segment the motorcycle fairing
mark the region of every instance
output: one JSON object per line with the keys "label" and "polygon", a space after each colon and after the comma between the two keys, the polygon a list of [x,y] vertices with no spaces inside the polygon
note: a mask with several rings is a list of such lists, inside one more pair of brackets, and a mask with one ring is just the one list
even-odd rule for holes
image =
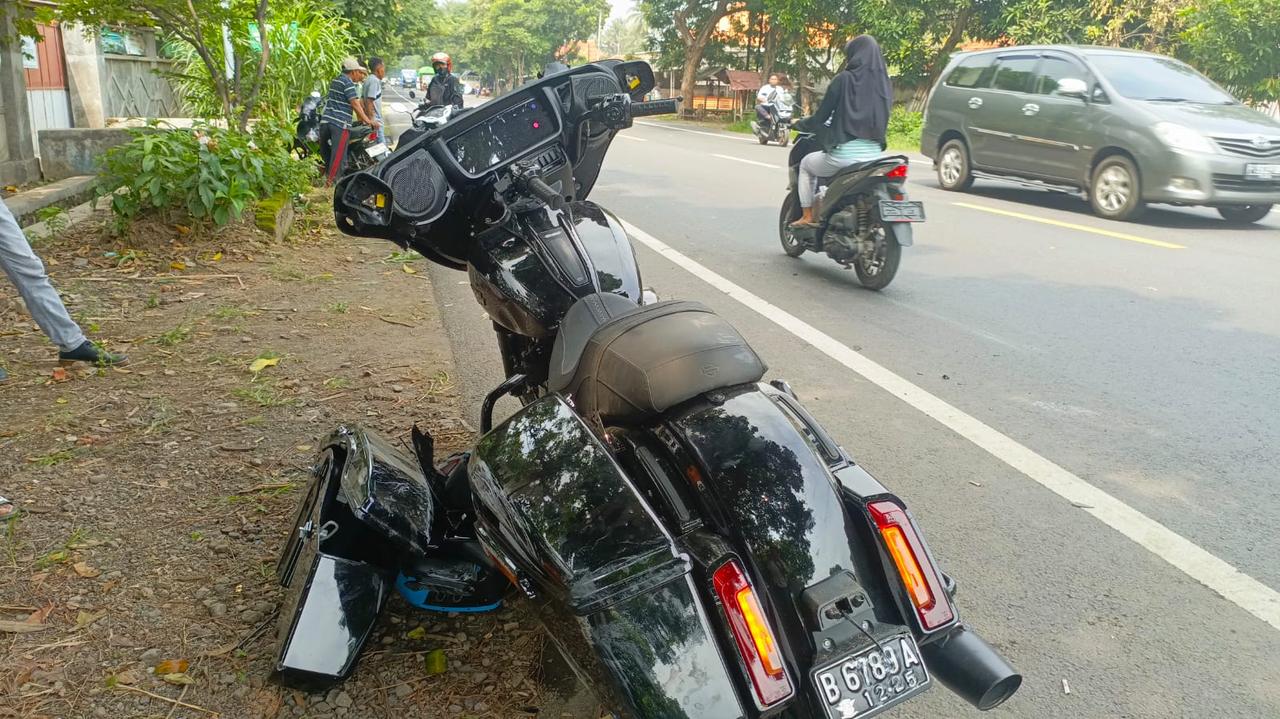
{"label": "motorcycle fairing", "polygon": [[419,463],[375,433],[357,427],[350,429],[340,427],[331,440],[345,445],[346,461],[341,473],[342,492],[356,518],[402,548],[419,555],[427,554],[432,544],[432,530],[436,504],[435,498]]}

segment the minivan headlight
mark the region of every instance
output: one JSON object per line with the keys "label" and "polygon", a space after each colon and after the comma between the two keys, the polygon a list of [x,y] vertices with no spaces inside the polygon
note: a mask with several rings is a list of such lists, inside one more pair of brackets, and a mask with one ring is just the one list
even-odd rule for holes
{"label": "minivan headlight", "polygon": [[1211,141],[1203,135],[1185,126],[1168,122],[1160,122],[1153,127],[1157,137],[1168,146],[1173,149],[1209,153],[1214,152],[1214,147]]}

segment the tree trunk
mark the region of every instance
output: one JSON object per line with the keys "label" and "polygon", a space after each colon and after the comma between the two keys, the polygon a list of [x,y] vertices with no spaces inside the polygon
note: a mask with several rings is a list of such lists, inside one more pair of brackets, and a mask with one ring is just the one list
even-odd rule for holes
{"label": "tree trunk", "polygon": [[697,72],[707,45],[716,26],[728,11],[729,0],[717,0],[716,4],[707,17],[701,21],[695,32],[688,24],[687,10],[677,11],[673,19],[684,46],[685,64],[682,75],[681,91],[684,98],[681,108],[681,114],[691,114],[695,89]]}
{"label": "tree trunk", "polygon": [[777,28],[771,22],[764,39],[764,47],[763,58],[761,66],[761,72],[762,78],[767,78],[773,71],[776,62],[777,48]]}
{"label": "tree trunk", "polygon": [[946,61],[962,39],[972,17],[976,0],[968,0],[958,11],[952,22],[949,34],[938,55],[933,59],[924,88],[925,93],[935,85],[946,65]]}
{"label": "tree trunk", "polygon": [[256,13],[261,49],[259,61],[253,82],[247,95],[242,100],[238,128],[242,132],[247,130],[248,121],[256,108],[270,55],[270,48],[267,34],[266,15],[268,0],[259,0]]}

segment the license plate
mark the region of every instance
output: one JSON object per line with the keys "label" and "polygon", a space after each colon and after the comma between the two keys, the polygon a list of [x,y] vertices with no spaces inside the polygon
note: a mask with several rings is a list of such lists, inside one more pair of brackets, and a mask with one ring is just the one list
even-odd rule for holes
{"label": "license plate", "polygon": [[389,153],[390,151],[386,144],[381,142],[378,142],[366,148],[366,153],[371,157],[376,158]]}
{"label": "license plate", "polygon": [[916,643],[910,635],[895,635],[874,646],[813,671],[811,677],[825,708],[828,719],[859,719],[872,716],[913,696],[927,688],[930,679]]}
{"label": "license plate", "polygon": [[1264,181],[1280,178],[1280,164],[1246,164],[1245,169],[1245,179]]}
{"label": "license plate", "polygon": [[919,201],[879,200],[880,218],[885,222],[925,222],[925,217],[923,203]]}

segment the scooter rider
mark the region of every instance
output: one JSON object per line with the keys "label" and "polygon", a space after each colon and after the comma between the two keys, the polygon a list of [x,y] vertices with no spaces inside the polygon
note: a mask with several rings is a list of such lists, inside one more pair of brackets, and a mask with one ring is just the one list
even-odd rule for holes
{"label": "scooter rider", "polygon": [[450,56],[443,52],[438,52],[431,57],[431,63],[435,73],[428,85],[426,91],[426,101],[429,106],[444,105],[451,105],[460,110],[463,106],[463,95],[459,80],[452,73],[452,64]]}
{"label": "scooter rider", "polygon": [[778,107],[784,96],[785,91],[780,84],[782,78],[775,72],[768,77],[768,82],[758,91],[756,110],[758,120],[762,128],[769,129],[777,119]]}

